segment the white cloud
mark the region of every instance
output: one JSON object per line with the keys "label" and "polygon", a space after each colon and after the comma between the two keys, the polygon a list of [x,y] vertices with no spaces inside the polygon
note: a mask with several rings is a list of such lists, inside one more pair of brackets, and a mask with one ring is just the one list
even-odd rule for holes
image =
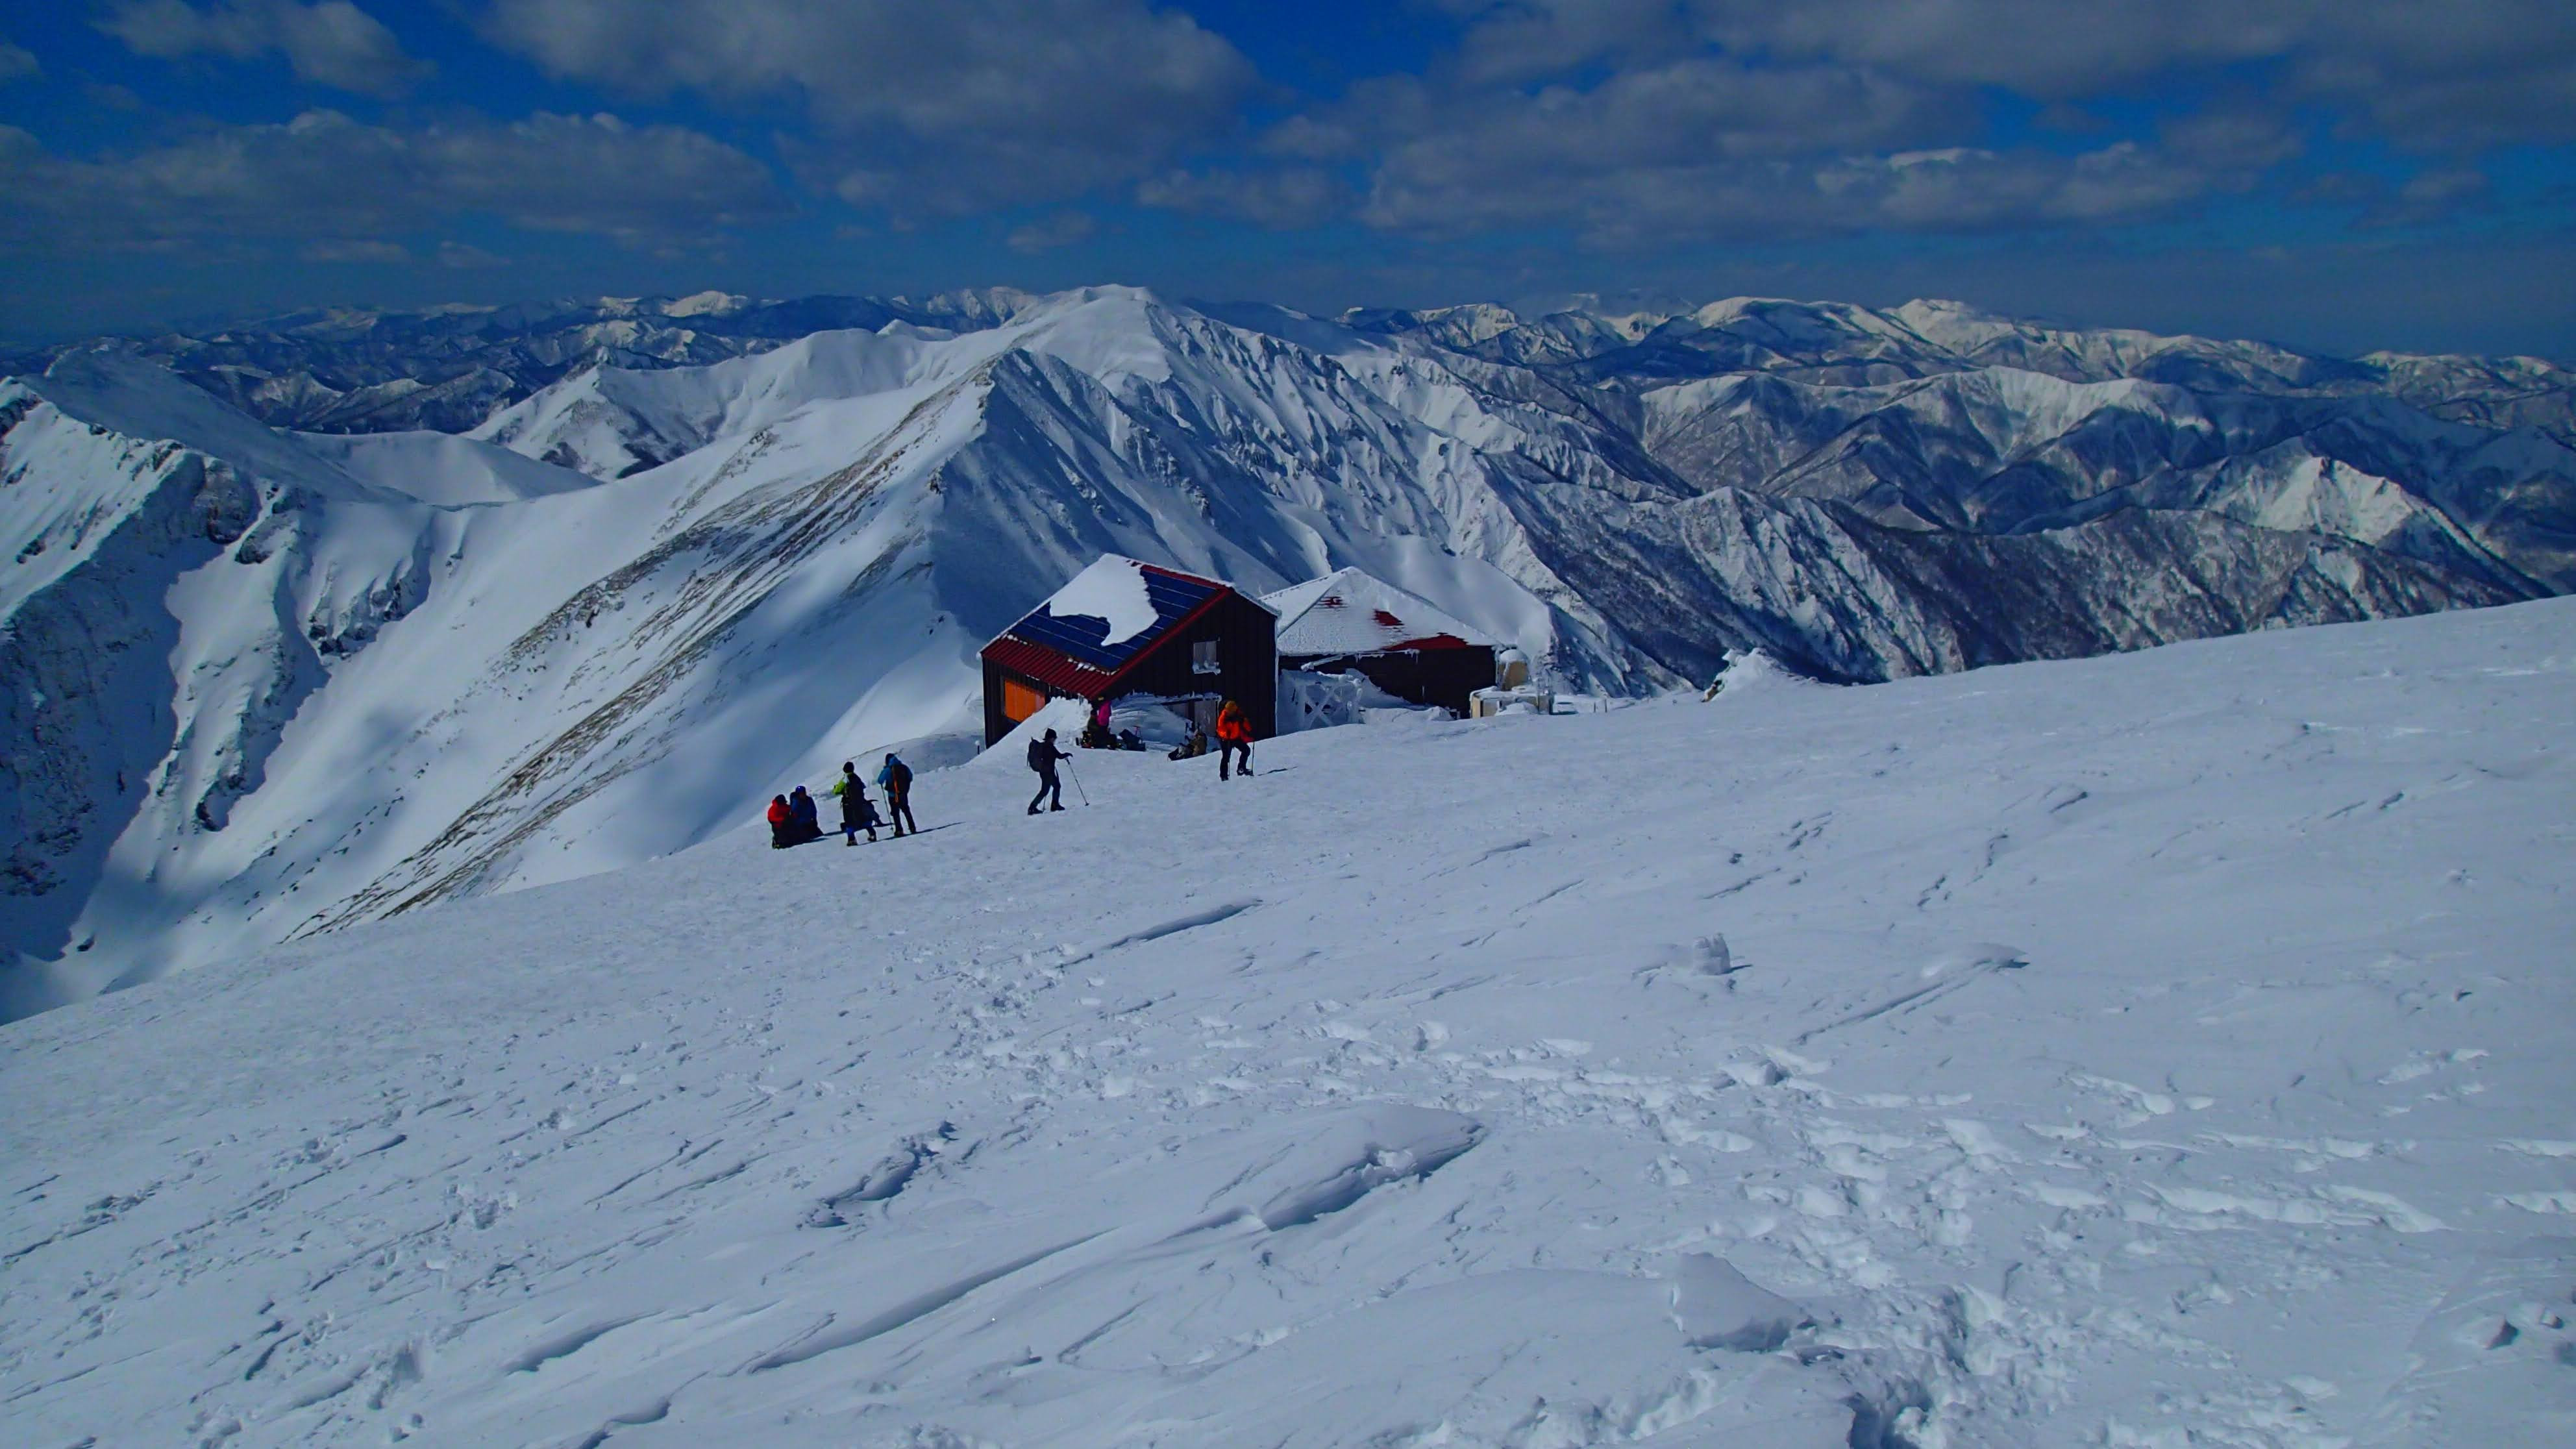
{"label": "white cloud", "polygon": [[0,186],[20,202],[0,215],[0,242],[25,251],[144,245],[215,236],[323,237],[359,241],[416,231],[458,214],[484,215],[533,229],[596,234],[639,243],[690,237],[788,212],[767,170],[756,159],[699,133],[672,126],[632,126],[611,115],[580,117],[541,113],[509,123],[473,120],[408,130],[364,124],[335,112],[316,109],[286,124],[222,127],[161,149],[96,160],[57,158],[25,131],[0,127]]}
{"label": "white cloud", "polygon": [[1248,169],[1219,167],[1198,171],[1176,170],[1139,182],[1135,195],[1140,205],[1238,219],[1280,231],[1316,225],[1347,209],[1350,202],[1349,189],[1336,175],[1316,167],[1285,166]]}
{"label": "white cloud", "polygon": [[350,92],[378,96],[399,95],[430,72],[433,67],[408,55],[385,26],[347,0],[231,0],[201,10],[183,0],[120,0],[97,24],[138,53],[168,59],[204,52],[244,60],[272,51],[284,54],[298,78]]}
{"label": "white cloud", "polygon": [[[1280,160],[1349,163],[1369,172],[1359,218],[1379,228],[1432,237],[1563,226],[1595,244],[1637,247],[1862,232],[1982,231],[2119,224],[2184,214],[2211,197],[2250,191],[2302,156],[2308,133],[2336,127],[2434,153],[2576,136],[2576,7],[2561,0],[2468,0],[2441,7],[2391,0],[2125,0],[2079,7],[2046,0],[1433,0],[1462,23],[1458,47],[1423,75],[1378,77],[1270,128],[1261,147]],[[2150,134],[2098,138],[2082,155],[2047,146],[1989,149],[1998,91],[2039,103],[2066,140],[2088,100],[2147,101],[2163,118]],[[2373,214],[2429,221],[2479,203],[2480,187],[2427,179]],[[1153,203],[1217,210],[1187,175],[1145,195]],[[2428,179],[2470,170],[2457,158],[2425,172]]]}
{"label": "white cloud", "polygon": [[39,73],[41,67],[35,56],[24,49],[0,39],[0,84]]}
{"label": "white cloud", "polygon": [[[1688,9],[1696,35],[1740,52],[1868,65],[1928,83],[2000,87],[2045,100],[2074,100],[2110,92],[2139,92],[2170,76],[2253,62],[2277,66],[2280,95],[2332,104],[2364,116],[2399,145],[2471,145],[2576,137],[2576,7],[2559,0],[2132,0],[2074,6],[2059,0],[1762,0],[1693,0]],[[1547,12],[1561,8],[1558,0],[1524,0]]]}
{"label": "white cloud", "polygon": [[1421,235],[1452,236],[1529,227],[1570,227],[1589,245],[1634,248],[1702,241],[1740,241],[1872,232],[1971,232],[2139,221],[2185,209],[2213,193],[2242,189],[2261,173],[2262,164],[2123,140],[2073,156],[2028,149],[2002,152],[1971,146],[1789,150],[1767,135],[1738,146],[1721,134],[1681,135],[1650,112],[1608,115],[1572,101],[1460,117],[1388,145],[1358,215],[1373,227]]}
{"label": "white cloud", "polygon": [[306,244],[298,253],[304,261],[319,263],[404,264],[412,260],[409,251],[398,243],[377,240],[336,238],[317,240]]}
{"label": "white cloud", "polygon": [[1065,211],[1018,227],[1007,236],[1005,245],[1023,254],[1031,254],[1075,244],[1091,237],[1097,229],[1094,218],[1080,211]]}
{"label": "white cloud", "polygon": [[441,242],[434,259],[439,266],[453,270],[481,270],[507,268],[510,264],[509,260],[476,246],[450,240]]}
{"label": "white cloud", "polygon": [[616,0],[489,0],[484,33],[553,73],[651,97],[685,89],[726,101],[785,94],[803,101],[817,128],[790,148],[800,172],[816,186],[855,202],[931,213],[1067,197],[1151,173],[1179,151],[1226,135],[1255,78],[1250,64],[1226,41],[1179,12],[1132,0],[823,0],[672,0],[646,9]]}
{"label": "white cloud", "polygon": [[2285,154],[2282,134],[2251,117],[2203,126],[2154,148],[2125,141],[2073,156],[2027,149],[2000,153],[1970,145],[1984,124],[1965,97],[1862,68],[1823,64],[1767,69],[1696,57],[1616,71],[1592,86],[1445,89],[1437,83],[1395,79],[1357,89],[1342,108],[1274,132],[1272,146],[1287,153],[1372,159],[1371,187],[1358,215],[1378,228],[1443,237],[1522,227],[1569,226],[1592,244],[1618,246],[1873,231],[1961,231],[2133,220],[2181,208],[2212,191],[2237,187]]}

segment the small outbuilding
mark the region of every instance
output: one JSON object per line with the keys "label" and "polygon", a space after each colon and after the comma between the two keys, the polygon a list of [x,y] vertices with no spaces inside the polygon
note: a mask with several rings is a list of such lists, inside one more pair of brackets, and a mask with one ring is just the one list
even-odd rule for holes
{"label": "small outbuilding", "polygon": [[982,649],[986,743],[995,743],[1052,698],[1152,700],[1210,730],[1223,699],[1241,703],[1258,737],[1271,734],[1277,689],[1276,616],[1263,604],[1221,582],[1115,555],[1105,555]]}
{"label": "small outbuilding", "polygon": [[1327,673],[1357,672],[1388,694],[1418,704],[1439,706],[1465,716],[1473,692],[1496,684],[1498,642],[1416,596],[1355,568],[1346,569],[1264,596],[1261,602],[1278,615],[1277,648],[1280,667]]}

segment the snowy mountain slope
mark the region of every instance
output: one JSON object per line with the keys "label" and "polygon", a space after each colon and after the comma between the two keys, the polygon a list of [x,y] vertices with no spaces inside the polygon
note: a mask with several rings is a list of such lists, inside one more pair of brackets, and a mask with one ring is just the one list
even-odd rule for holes
{"label": "snowy mountain slope", "polygon": [[1558,511],[1563,495],[1538,488],[1525,495],[1539,532],[1564,550],[1555,563],[1568,584],[1625,627],[1641,648],[1698,678],[1715,675],[1732,640],[1748,640],[1806,672],[1851,679],[1938,672],[2027,659],[2072,657],[2264,628],[2339,622],[2509,602],[2526,596],[2329,536],[2250,527],[2209,512],[2124,510],[2076,526],[2036,533],[1985,535],[1887,527],[1828,504],[1724,490],[1684,499],[1589,500]]}
{"label": "snowy mountain slope", "polygon": [[773,853],[753,825],[667,860],[547,889],[445,904],[0,1028],[6,1130],[0,1216],[0,1414],[23,1442],[678,1444],[1985,1446],[2554,1444],[2569,1436],[2576,1001],[2565,966],[2573,600],[1843,689],[1780,679],[1598,715],[1329,730],[1262,744],[1254,780],[1220,787],[1204,763],[1085,753],[1086,809],[1026,820],[1024,772],[1000,754],[923,777],[917,840]]}
{"label": "snowy mountain slope", "polygon": [[[173,832],[222,830],[238,798],[259,788],[280,730],[323,679],[325,655],[352,653],[415,594],[430,543],[427,511],[341,471],[152,367],[111,353],[68,356],[40,385],[0,384],[10,502],[0,539],[16,563],[0,586],[0,674],[11,682],[0,715],[9,745],[0,767],[0,819],[7,823],[8,860],[0,885],[0,924],[13,948],[62,951],[86,914],[111,920],[149,894],[159,861],[111,858],[120,837],[159,843]],[[55,994],[13,972],[7,990],[13,1010]],[[326,513],[360,522],[315,540],[308,521]]]}
{"label": "snowy mountain slope", "polygon": [[445,433],[414,431],[340,435],[303,433],[297,440],[304,449],[338,467],[342,472],[383,489],[435,506],[512,503],[582,488],[590,481],[576,472],[530,460],[500,447],[478,446],[477,441]]}
{"label": "snowy mountain slope", "polygon": [[1830,387],[1877,386],[1987,368],[2032,372],[2079,384],[2132,379],[2208,393],[2280,396],[2387,396],[2434,417],[2497,429],[2529,427],[2576,448],[2576,370],[2538,357],[2498,359],[2377,352],[2353,360],[2315,356],[2264,342],[2163,335],[2132,329],[2070,329],[1992,314],[1961,303],[1925,299],[1882,310],[1843,303],[1733,297],[1686,312],[1603,314],[1577,309],[1529,319],[1494,306],[1410,312],[1358,310],[1343,319],[1362,332],[1416,338],[1496,362],[1535,367],[1579,383],[1635,391],[1730,374],[1756,374]]}
{"label": "snowy mountain slope", "polygon": [[[698,420],[714,437],[672,462],[601,482],[474,441],[401,435],[300,445],[130,360],[136,394],[184,396],[220,422],[182,429],[240,458],[163,449],[193,461],[149,495],[179,511],[196,476],[239,482],[215,548],[158,543],[153,571],[102,567],[45,577],[12,619],[12,647],[42,648],[13,707],[15,835],[10,1008],[24,1011],[245,948],[469,893],[558,879],[682,848],[731,823],[763,787],[868,749],[972,729],[977,645],[1102,551],[1146,554],[1270,588],[1353,559],[1442,592],[1573,679],[1631,688],[1665,678],[1571,598],[1559,609],[1529,587],[1554,588],[1472,462],[1314,356],[1117,291],[1069,296],[1006,327],[944,340],[834,333],[704,372],[666,371],[642,380],[659,412],[620,412],[602,439],[638,418]],[[89,600],[115,594],[118,674],[100,677]],[[537,426],[577,415],[549,395],[514,442],[539,447]],[[6,440],[27,497],[47,462]],[[103,736],[100,710],[129,722]]]}
{"label": "snowy mountain slope", "polygon": [[2038,373],[1992,368],[1878,388],[1815,387],[1764,376],[1734,376],[1659,388],[1642,395],[1641,440],[1653,457],[1703,486],[1842,501],[1893,527],[2007,534],[2068,526],[2127,507],[2204,510],[2267,529],[2326,533],[2408,556],[2513,594],[2576,587],[2576,452],[2539,433],[2493,431],[2439,422],[2382,399],[2315,400],[2196,395],[2184,389],[2130,381],[2067,383]]}
{"label": "snowy mountain slope", "polygon": [[[607,869],[706,840],[772,787],[863,752],[973,729],[977,645],[1102,552],[1156,559],[1264,591],[1355,565],[1526,651],[1561,687],[1629,696],[1708,676],[1729,652],[1757,648],[1807,673],[1855,680],[2525,598],[2568,586],[2576,471],[2550,438],[2438,422],[2385,398],[2219,396],[2131,380],[2081,384],[1996,366],[1854,388],[1749,374],[1626,391],[1269,308],[1180,308],[1130,288],[918,306],[972,327],[833,328],[703,366],[590,366],[498,412],[470,434],[281,435],[121,350],[66,353],[43,378],[8,385],[0,638],[22,680],[5,723],[7,1013],[436,900]],[[1790,304],[1727,304],[1690,317],[1691,337],[1760,322],[1782,347],[1814,330]],[[711,297],[658,305],[663,323],[846,314]],[[1845,307],[1841,327],[1891,346],[1932,329]],[[382,319],[352,318],[299,333],[381,342]],[[1497,337],[1505,317],[1469,311],[1448,322]],[[490,342],[489,316],[455,333]]]}
{"label": "snowy mountain slope", "polygon": [[638,371],[613,367],[593,368],[490,416],[467,434],[529,456],[599,477],[617,477],[678,458],[727,435],[750,435],[815,400],[898,389],[919,380],[925,347],[914,335],[840,331],[817,333],[767,352],[702,368]]}

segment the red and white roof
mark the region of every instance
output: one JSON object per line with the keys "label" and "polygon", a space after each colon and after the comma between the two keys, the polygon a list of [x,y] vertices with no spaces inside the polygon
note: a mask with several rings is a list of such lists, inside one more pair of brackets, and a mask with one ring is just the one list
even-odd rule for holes
{"label": "red and white roof", "polygon": [[1260,601],[1278,615],[1277,650],[1283,656],[1338,655],[1442,648],[1497,647],[1495,640],[1416,596],[1352,567],[1264,596]]}

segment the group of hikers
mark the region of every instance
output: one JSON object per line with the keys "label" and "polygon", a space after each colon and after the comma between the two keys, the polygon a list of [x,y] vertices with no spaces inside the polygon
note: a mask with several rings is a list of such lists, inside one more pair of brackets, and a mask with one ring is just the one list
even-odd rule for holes
{"label": "group of hikers", "polygon": [[[887,794],[888,817],[880,819],[853,762],[846,762],[830,793],[839,800],[845,845],[855,845],[862,830],[875,843],[880,825],[890,826],[894,838],[921,831],[910,809],[911,769],[891,752],[875,777]],[[823,838],[818,804],[801,784],[787,794],[774,796],[767,813],[774,848],[783,849]],[[1251,776],[1251,720],[1236,701],[1226,700],[1215,717],[1214,734],[1220,757],[1220,780]],[[1029,815],[1063,810],[1058,764],[1073,757],[1058,746],[1056,730],[1049,729],[1028,745],[1027,762],[1039,778],[1039,787],[1026,809]],[[1082,742],[1101,748],[1142,748],[1131,730],[1114,736],[1109,728],[1110,702],[1098,701]],[[1207,736],[1193,724],[1189,740],[1169,755],[1174,759],[1197,758],[1207,751]]]}
{"label": "group of hikers", "polygon": [[[829,792],[840,801],[842,831],[846,845],[854,846],[862,830],[870,842],[877,842],[879,826],[890,826],[895,838],[921,831],[910,807],[911,769],[890,751],[875,778],[887,793],[887,816],[881,819],[853,762],[844,762],[842,775]],[[774,796],[767,813],[773,848],[783,849],[823,838],[817,803],[800,784],[788,794]]]}
{"label": "group of hikers", "polygon": [[[1236,701],[1226,700],[1215,719],[1215,733],[1220,749],[1220,779],[1251,776],[1252,733],[1249,718]],[[1074,758],[1059,747],[1057,730],[1050,728],[1027,746],[1027,763],[1039,778],[1039,787],[1026,808],[1027,815],[1040,815],[1042,804],[1049,811],[1063,811],[1058,763]],[[1097,701],[1082,738],[1086,746],[1100,748],[1137,748],[1141,745],[1123,743],[1134,735],[1133,729],[1117,736],[1110,733],[1110,701]],[[1188,741],[1168,754],[1174,760],[1199,757],[1206,752],[1206,736],[1193,724]]]}

